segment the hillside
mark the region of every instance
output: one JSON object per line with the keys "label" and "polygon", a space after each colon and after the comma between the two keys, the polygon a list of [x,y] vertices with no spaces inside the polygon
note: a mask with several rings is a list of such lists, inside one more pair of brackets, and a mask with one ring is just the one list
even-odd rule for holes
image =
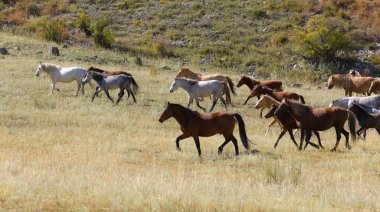
{"label": "hillside", "polygon": [[[61,33],[59,42],[91,48],[95,47],[93,30],[96,23],[105,23],[105,31],[109,32],[110,43],[107,47],[128,55],[152,58],[167,58],[180,63],[206,67],[211,66],[221,69],[247,72],[263,77],[280,77],[285,76],[311,82],[323,80],[326,75],[332,72],[344,72],[351,68],[370,69],[372,75],[379,75],[380,54],[379,49],[380,30],[379,25],[380,1],[354,1],[350,0],[298,1],[293,0],[247,1],[146,1],[126,0],[128,1],[76,0],[54,1],[22,0],[18,1],[2,0],[0,4],[0,21],[2,30],[22,35],[31,35],[44,39],[56,39],[56,34],[46,36],[47,26],[58,19],[63,21],[57,24],[57,31]],[[312,31],[314,25],[318,26]]]}

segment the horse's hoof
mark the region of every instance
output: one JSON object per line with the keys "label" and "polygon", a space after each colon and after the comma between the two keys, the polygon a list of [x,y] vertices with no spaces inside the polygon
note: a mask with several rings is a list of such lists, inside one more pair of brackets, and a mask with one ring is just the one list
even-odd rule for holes
{"label": "horse's hoof", "polygon": [[181,152],[183,150],[179,147],[177,147],[177,150]]}
{"label": "horse's hoof", "polygon": [[218,149],[218,154],[221,155],[223,151],[223,149]]}
{"label": "horse's hoof", "polygon": [[332,151],[330,152],[336,152],[336,148],[334,148],[330,150]]}

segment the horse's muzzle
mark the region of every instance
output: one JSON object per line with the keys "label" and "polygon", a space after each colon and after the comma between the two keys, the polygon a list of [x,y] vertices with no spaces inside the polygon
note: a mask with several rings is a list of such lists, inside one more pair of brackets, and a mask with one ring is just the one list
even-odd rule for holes
{"label": "horse's muzzle", "polygon": [[36,77],[40,76],[38,75],[40,74],[35,74]]}
{"label": "horse's muzzle", "polygon": [[159,119],[158,121],[161,123],[163,123],[163,120]]}

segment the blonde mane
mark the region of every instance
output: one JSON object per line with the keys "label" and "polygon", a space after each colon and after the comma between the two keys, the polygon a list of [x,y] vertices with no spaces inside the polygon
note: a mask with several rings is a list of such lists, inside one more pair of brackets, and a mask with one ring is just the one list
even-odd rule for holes
{"label": "blonde mane", "polygon": [[44,72],[45,71],[47,73],[49,73],[54,70],[58,70],[62,68],[60,66],[48,63],[41,63],[41,66]]}

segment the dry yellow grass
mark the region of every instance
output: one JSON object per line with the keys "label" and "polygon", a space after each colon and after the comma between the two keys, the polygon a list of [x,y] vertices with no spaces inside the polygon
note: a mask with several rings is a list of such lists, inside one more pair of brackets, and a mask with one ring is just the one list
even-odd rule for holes
{"label": "dry yellow grass", "polygon": [[[37,66],[37,61],[41,59],[64,66],[77,65],[86,67],[97,64],[65,59],[61,62],[47,56],[33,54],[40,49],[23,49],[19,52],[11,51],[11,55],[0,58],[1,69],[0,104],[0,207],[4,209],[61,209],[70,210],[109,209],[138,210],[245,210],[380,210],[380,149],[379,136],[372,130],[368,132],[367,141],[354,144],[352,151],[347,151],[341,142],[338,152],[323,151],[310,148],[301,152],[297,151],[286,134],[275,151],[272,147],[279,132],[279,127],[274,127],[266,137],[264,133],[269,120],[261,119],[253,106],[256,100],[251,100],[248,106],[240,106],[248,94],[248,88],[240,88],[237,97],[232,98],[236,106],[230,109],[239,112],[246,122],[248,135],[256,144],[259,154],[245,155],[235,158],[232,144],[227,145],[222,156],[217,156],[217,147],[224,141],[222,136],[200,139],[204,157],[203,161],[198,158],[194,143],[190,138],[181,142],[183,152],[177,152],[174,141],[181,131],[173,118],[160,125],[158,119],[166,101],[185,104],[187,99],[184,90],[171,94],[167,91],[176,71],[162,71],[157,68],[167,64],[174,69],[179,65],[165,61],[147,61],[148,65],[158,70],[156,74],[151,74],[148,67],[101,65],[97,66],[112,69],[125,69],[134,75],[141,88],[136,105],[126,98],[116,107],[103,95],[90,103],[92,92],[87,86],[85,96],[72,97],[76,86],[74,82],[69,84],[57,84],[62,92],[47,96],[50,86],[48,77],[35,77],[34,73]],[[285,87],[303,94],[307,102],[316,105],[324,105],[343,94],[342,90],[315,90],[293,89]],[[0,46],[9,43],[22,43],[37,47],[44,46],[38,42],[1,34]],[[322,141],[325,146],[331,148],[335,142],[335,131],[321,132]],[[76,52],[81,51],[74,48],[66,51]],[[119,57],[114,53],[109,53],[109,57]],[[234,74],[235,83],[240,75]],[[210,106],[207,98],[203,105]],[[111,95],[115,97],[118,93],[114,90]],[[224,108],[219,103],[215,109]],[[94,54],[90,51],[82,54]]]}

